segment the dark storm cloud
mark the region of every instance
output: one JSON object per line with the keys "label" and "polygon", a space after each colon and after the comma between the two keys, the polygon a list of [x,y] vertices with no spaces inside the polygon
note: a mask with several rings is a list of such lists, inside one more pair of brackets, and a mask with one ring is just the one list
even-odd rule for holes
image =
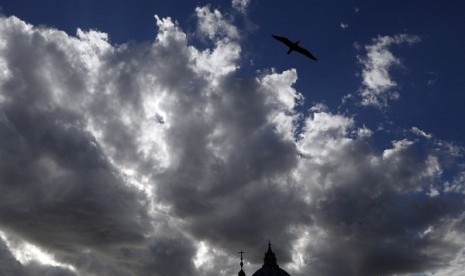
{"label": "dark storm cloud", "polygon": [[8,249],[8,248],[1,238],[0,241],[0,273],[3,275],[20,275],[21,271],[21,263],[15,259],[15,258]]}
{"label": "dark storm cloud", "polygon": [[0,239],[0,275],[30,276],[39,275],[62,276],[72,276],[77,274],[69,270],[54,266],[49,266],[45,265],[35,262],[31,262],[24,265],[19,262],[11,253],[5,243],[3,239]]}
{"label": "dark storm cloud", "polygon": [[[271,239],[280,264],[294,275],[380,275],[433,271],[446,275],[445,266],[461,267],[456,261],[463,250],[463,198],[460,175],[446,184],[442,176],[442,158],[451,154],[425,149],[418,155],[414,142],[407,140],[394,141],[391,147],[380,151],[372,148],[371,130],[357,127],[354,119],[315,108],[307,119],[295,109],[303,97],[292,86],[297,80],[297,71],[267,72],[248,80],[236,77],[241,52],[238,29],[218,11],[203,7],[196,10],[199,23],[197,33],[212,45],[201,51],[188,43],[186,35],[171,18],[156,18],[159,33],[153,42],[111,46],[106,35],[96,31],[78,31],[76,38],[50,28],[35,28],[13,17],[0,19],[0,155],[0,228],[10,242],[0,248],[8,269],[22,271],[43,271],[49,266],[38,260],[21,265],[13,253],[24,250],[20,243],[31,243],[46,251],[62,266],[56,273],[67,273],[67,266],[73,267],[79,275],[227,275],[237,272],[237,249],[247,251],[248,274],[261,263],[267,240]],[[234,1],[236,7],[245,7],[248,1]],[[298,123],[305,125],[300,134]]]}
{"label": "dark storm cloud", "polygon": [[[1,147],[0,182],[2,190],[0,209],[0,221],[2,229],[52,252],[57,261],[70,264],[83,273],[107,275],[146,275],[152,267],[163,276],[171,265],[176,264],[173,274],[182,275],[190,272],[192,244],[184,238],[185,242],[181,243],[182,234],[175,238],[158,235],[158,239],[151,242],[146,238],[153,235],[152,222],[148,217],[148,205],[150,200],[144,192],[128,183],[126,173],[119,170],[122,165],[130,164],[143,171],[154,162],[152,157],[135,163],[134,159],[138,158],[137,137],[130,134],[136,131],[138,126],[128,127],[139,115],[140,101],[138,97],[140,79],[132,77],[133,69],[144,70],[143,63],[131,65],[131,60],[146,58],[138,56],[128,56],[127,51],[123,46],[115,54],[101,33],[78,31],[80,41],[55,30],[34,29],[14,17],[2,19],[1,38],[8,43],[3,44],[1,55],[3,68],[0,135],[2,139]],[[27,268],[38,273],[40,266],[31,264]],[[137,45],[141,50],[150,51],[150,45]],[[135,260],[129,259],[124,253],[136,251],[133,256]],[[130,122],[121,120],[122,116],[129,118]],[[159,262],[164,255],[167,263]]]}
{"label": "dark storm cloud", "polygon": [[85,248],[95,248],[102,251],[109,246],[124,244],[140,244],[143,240],[148,223],[143,221],[146,214],[144,199],[137,191],[127,186],[106,157],[92,134],[85,129],[85,119],[75,106],[82,103],[77,94],[82,94],[85,87],[82,73],[71,60],[72,56],[67,56],[66,44],[60,44],[62,39],[69,39],[63,32],[34,30],[14,18],[2,19],[2,38],[7,42],[2,49],[2,60],[8,69],[10,74],[2,83],[2,119],[0,128],[2,160],[0,166],[0,181],[2,189],[0,204],[0,221],[3,230],[14,232],[27,240],[53,251],[57,258],[71,259]]}
{"label": "dark storm cloud", "polygon": [[366,134],[350,139],[347,136],[351,122],[339,116],[320,113],[307,122],[306,135],[325,141],[318,145],[307,144],[304,137],[301,147],[302,152],[307,152],[307,165],[310,170],[304,174],[312,177],[308,182],[311,198],[314,237],[308,242],[308,265],[311,272],[327,275],[391,275],[395,274],[434,271],[440,267],[448,267],[450,261],[459,251],[461,244],[446,238],[450,225],[461,221],[464,208],[464,199],[462,194],[445,193],[435,196],[429,194],[429,186],[437,181],[441,171],[438,159],[432,154],[421,160],[413,149],[413,142],[404,140],[393,143],[393,147],[380,154],[375,153]]}
{"label": "dark storm cloud", "polygon": [[[231,248],[242,233],[248,233],[241,246],[248,247],[261,240],[266,240],[266,236],[277,237],[284,234],[283,240],[290,240],[285,233],[287,226],[304,221],[306,215],[293,212],[293,210],[304,208],[303,203],[293,194],[284,193],[279,185],[287,176],[287,172],[297,165],[297,152],[294,142],[285,139],[274,130],[268,118],[274,106],[267,104],[267,91],[260,91],[256,80],[244,81],[225,79],[218,89],[223,94],[210,96],[191,93],[185,97],[183,102],[169,108],[176,115],[167,133],[168,145],[177,163],[173,163],[168,170],[158,177],[162,180],[157,190],[163,198],[173,205],[176,214],[187,220],[195,234],[225,248]],[[282,223],[277,226],[274,221],[279,218]],[[201,111],[207,109],[209,113],[206,117]]]}

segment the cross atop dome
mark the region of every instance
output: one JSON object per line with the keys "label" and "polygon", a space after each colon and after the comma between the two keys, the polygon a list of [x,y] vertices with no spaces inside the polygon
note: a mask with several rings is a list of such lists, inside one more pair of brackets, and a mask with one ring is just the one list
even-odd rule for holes
{"label": "cross atop dome", "polygon": [[243,254],[246,253],[242,250],[239,252],[237,253],[240,253],[241,258],[241,262],[240,263],[241,269],[239,273],[238,272],[238,276],[246,276],[245,272],[243,270]]}

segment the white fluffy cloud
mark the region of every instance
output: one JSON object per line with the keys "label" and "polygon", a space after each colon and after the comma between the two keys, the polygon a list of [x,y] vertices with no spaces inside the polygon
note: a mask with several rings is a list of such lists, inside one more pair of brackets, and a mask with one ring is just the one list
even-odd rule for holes
{"label": "white fluffy cloud", "polygon": [[391,45],[408,44],[412,44],[419,41],[419,37],[405,34],[401,34],[394,36],[380,36],[372,40],[372,44],[365,46],[366,56],[360,58],[359,60],[363,67],[361,74],[362,78],[362,86],[360,89],[360,94],[362,98],[362,105],[380,107],[386,107],[390,100],[395,100],[399,98],[399,93],[393,89],[398,85],[392,78],[390,74],[391,67],[401,65],[400,59],[395,56],[390,49]]}
{"label": "white fluffy cloud", "polygon": [[[436,271],[448,266],[457,270],[462,266],[464,193],[459,188],[464,180],[458,176],[444,183],[442,158],[458,158],[440,149],[424,149],[420,155],[413,140],[393,141],[392,146],[381,151],[373,149],[370,130],[358,127],[354,118],[332,113],[326,108],[316,107],[306,119],[296,109],[303,96],[292,87],[297,80],[297,70],[273,71],[248,78],[236,76],[241,51],[236,28],[219,11],[204,7],[197,9],[198,33],[212,42],[210,48],[201,50],[188,43],[187,36],[173,19],[156,17],[158,34],[152,43],[110,45],[106,33],[78,30],[76,38],[51,28],[36,28],[14,17],[0,18],[0,191],[0,270],[33,276],[46,270],[55,275],[231,275],[238,271],[236,251],[242,248],[247,252],[247,274],[260,265],[265,241],[271,237],[280,264],[294,275],[380,275]],[[375,52],[386,58],[385,48],[394,42],[382,42],[379,38],[369,59],[373,66],[366,74],[381,74],[366,80],[371,89],[380,89],[380,79],[388,78],[386,62],[378,62]],[[44,258],[18,257],[26,247],[45,252]],[[431,186],[437,192],[431,197]]]}
{"label": "white fluffy cloud", "polygon": [[199,35],[206,35],[209,39],[214,40],[218,38],[223,38],[225,37],[235,39],[239,37],[239,34],[237,28],[229,22],[219,10],[215,9],[212,11],[209,6],[197,7],[196,12],[199,22],[197,27]]}

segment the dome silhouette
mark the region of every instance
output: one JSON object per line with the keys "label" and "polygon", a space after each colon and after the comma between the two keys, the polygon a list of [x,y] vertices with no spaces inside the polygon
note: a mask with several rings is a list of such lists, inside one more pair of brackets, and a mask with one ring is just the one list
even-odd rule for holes
{"label": "dome silhouette", "polygon": [[[286,270],[281,269],[277,263],[277,260],[275,255],[271,248],[271,243],[269,243],[268,246],[268,251],[265,253],[264,262],[263,266],[258,270],[254,273],[253,272],[252,276],[290,276],[290,274],[285,271]],[[241,269],[238,275],[241,276],[246,276],[246,275],[242,269],[242,253],[241,255]]]}

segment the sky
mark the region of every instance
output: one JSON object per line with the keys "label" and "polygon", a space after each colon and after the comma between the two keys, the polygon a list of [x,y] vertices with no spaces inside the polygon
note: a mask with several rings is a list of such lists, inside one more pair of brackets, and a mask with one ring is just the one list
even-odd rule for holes
{"label": "sky", "polygon": [[[0,275],[91,275],[218,276],[235,275],[239,272],[240,250],[244,250],[244,271],[249,275],[261,267],[269,239],[281,267],[294,276],[315,275],[363,275],[461,276],[465,268],[465,100],[465,37],[464,1],[355,1],[261,0],[203,1],[125,0],[103,1],[1,0],[0,8]],[[319,60],[314,61],[294,52],[287,56],[287,46],[273,39],[270,34],[285,36],[311,51]]]}

